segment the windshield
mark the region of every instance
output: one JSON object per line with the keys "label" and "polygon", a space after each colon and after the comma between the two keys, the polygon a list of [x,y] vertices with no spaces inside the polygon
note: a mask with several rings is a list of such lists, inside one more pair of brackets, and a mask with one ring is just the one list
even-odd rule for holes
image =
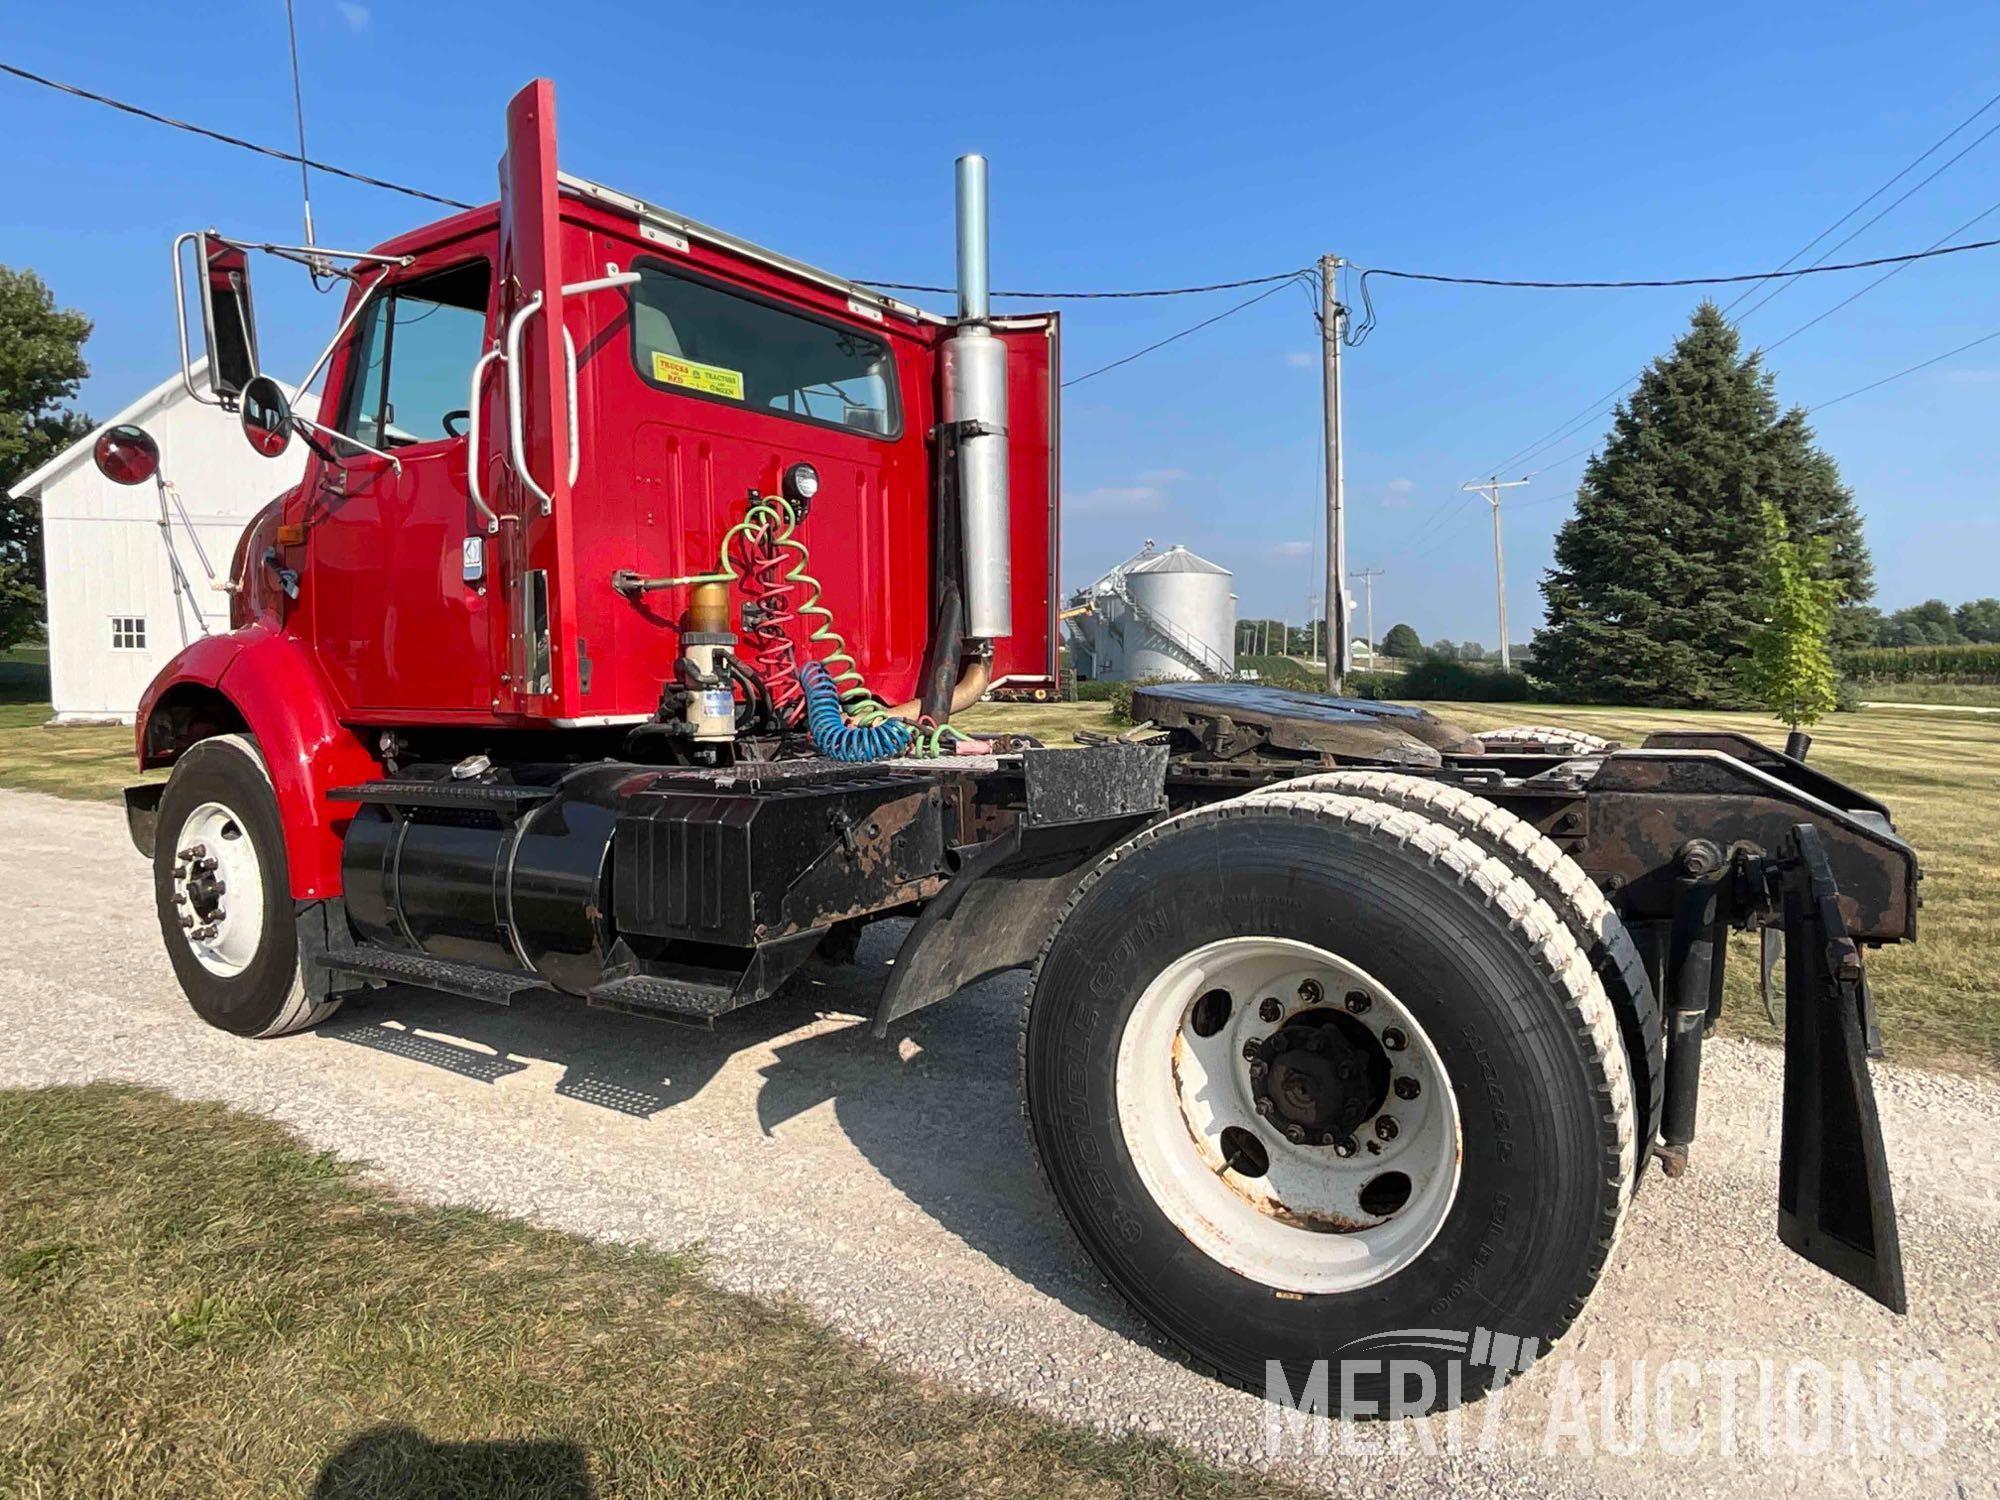
{"label": "windshield", "polygon": [[641,280],[632,287],[633,358],[641,377],[658,388],[730,405],[766,409],[783,416],[883,437],[894,436],[900,428],[892,355],[884,340],[654,265],[640,264]]}

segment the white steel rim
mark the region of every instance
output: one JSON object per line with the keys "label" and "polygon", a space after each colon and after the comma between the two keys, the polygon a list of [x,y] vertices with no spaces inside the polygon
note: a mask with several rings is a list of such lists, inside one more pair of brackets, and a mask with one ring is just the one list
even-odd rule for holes
{"label": "white steel rim", "polygon": [[246,821],[224,803],[209,801],[192,810],[183,823],[175,845],[174,908],[183,938],[206,970],[224,978],[239,975],[255,958],[261,941],[264,910],[262,874],[257,852]]}
{"label": "white steel rim", "polygon": [[[1398,998],[1358,966],[1311,944],[1269,936],[1242,936],[1205,945],[1175,960],[1144,990],[1121,1035],[1114,1078],[1121,1132],[1138,1173],[1156,1204],[1183,1235],[1212,1260],[1273,1289],[1309,1295],[1352,1291],[1389,1278],[1416,1260],[1436,1237],[1456,1197],[1462,1168],[1462,1132],[1456,1099],[1430,1038]],[[1290,1140],[1279,1127],[1298,1120],[1259,1114],[1246,1048],[1260,1048],[1284,1031],[1287,1047],[1318,1024],[1338,1027],[1342,1059],[1381,1056],[1389,1065],[1389,1086],[1379,1105],[1340,1139],[1354,1154],[1337,1155],[1335,1146]],[[1216,1026],[1220,1003],[1205,998],[1218,990],[1229,997],[1226,1019]],[[1399,1174],[1408,1194],[1395,1204]],[[1245,1151],[1241,1133],[1248,1132],[1257,1145]],[[1257,1172],[1256,1146],[1269,1163]],[[1264,1092],[1276,1073],[1267,1063]],[[1265,1019],[1273,999],[1280,1015]]]}

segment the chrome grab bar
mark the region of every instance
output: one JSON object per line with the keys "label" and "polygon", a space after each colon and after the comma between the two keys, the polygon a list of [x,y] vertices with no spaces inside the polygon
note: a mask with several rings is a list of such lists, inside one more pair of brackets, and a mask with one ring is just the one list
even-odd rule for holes
{"label": "chrome grab bar", "polygon": [[471,375],[467,424],[468,453],[467,474],[469,497],[485,521],[487,534],[498,534],[499,517],[486,501],[481,490],[481,475],[483,467],[480,426],[481,399],[485,376],[492,362],[503,357],[500,348],[486,351],[476,362]]}
{"label": "chrome grab bar", "polygon": [[[529,319],[543,308],[544,295],[538,290],[513,315],[506,330],[505,354],[510,453],[515,468],[525,486],[538,498],[542,515],[552,513],[553,498],[535,482],[527,463],[519,369],[520,342]],[[578,363],[573,337],[564,325],[566,423],[568,446],[567,480],[574,486],[580,473],[580,441],[578,404]],[[619,272],[608,269],[605,276],[566,285],[561,289],[566,297],[636,283],[641,274],[634,271]],[[476,368],[474,378],[475,387],[479,377]]]}

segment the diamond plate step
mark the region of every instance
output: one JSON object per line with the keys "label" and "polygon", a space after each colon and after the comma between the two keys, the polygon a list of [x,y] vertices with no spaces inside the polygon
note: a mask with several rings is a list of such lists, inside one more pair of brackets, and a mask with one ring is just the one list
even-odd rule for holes
{"label": "diamond plate step", "polygon": [[364,978],[407,984],[506,1006],[519,993],[549,988],[538,975],[498,971],[423,955],[360,947],[330,949],[317,957],[317,961],[331,971]]}
{"label": "diamond plate step", "polygon": [[588,1003],[594,1007],[706,1024],[724,1014],[762,997],[754,989],[744,993],[735,982],[738,977],[716,970],[717,982],[690,977],[628,976],[598,985],[588,993]]}

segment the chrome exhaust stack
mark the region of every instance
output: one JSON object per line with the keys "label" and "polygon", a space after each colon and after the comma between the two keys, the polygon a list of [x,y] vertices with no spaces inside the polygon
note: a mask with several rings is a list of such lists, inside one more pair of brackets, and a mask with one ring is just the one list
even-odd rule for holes
{"label": "chrome exhaust stack", "polygon": [[966,636],[973,640],[997,640],[1011,635],[1011,555],[1008,463],[1006,349],[991,329],[987,199],[987,163],[983,156],[971,154],[957,158],[958,328],[943,346],[943,414],[955,441],[963,550]]}

